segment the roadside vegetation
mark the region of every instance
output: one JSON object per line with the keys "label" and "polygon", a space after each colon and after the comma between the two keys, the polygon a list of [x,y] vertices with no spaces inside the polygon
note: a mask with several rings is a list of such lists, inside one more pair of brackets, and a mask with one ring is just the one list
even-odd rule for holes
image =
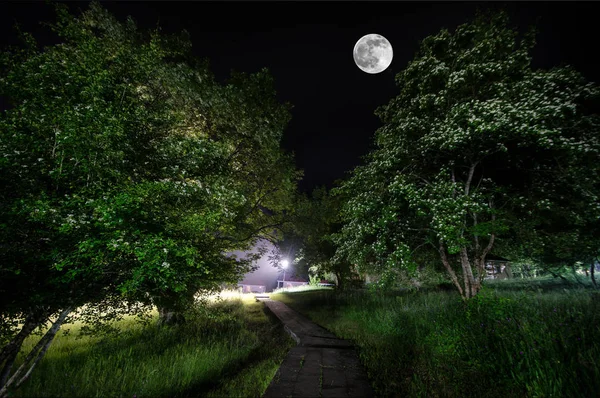
{"label": "roadside vegetation", "polygon": [[554,278],[487,282],[477,296],[465,303],[456,291],[443,291],[431,288],[418,291],[380,291],[367,289],[342,291],[325,290],[276,294],[272,298],[284,302],[342,338],[351,340],[355,343],[378,396],[444,396],[448,397],[481,396],[491,397],[514,396],[561,397],[596,396],[600,390],[600,295],[592,290]]}
{"label": "roadside vegetation", "polygon": [[[20,45],[0,50],[0,94],[6,107],[0,111],[0,238],[0,398],[24,387],[23,396],[55,395],[112,396],[125,394],[173,396],[191,391],[218,388],[221,377],[228,377],[227,389],[237,386],[228,372],[246,366],[245,377],[254,378],[249,360],[262,352],[270,358],[257,332],[247,331],[242,319],[216,317],[198,324],[188,320],[181,330],[133,329],[125,340],[96,340],[107,325],[129,315],[145,316],[151,308],[158,308],[159,327],[182,323],[196,296],[212,294],[226,284],[236,284],[263,253],[249,252],[259,239],[280,240],[285,209],[290,210],[299,175],[291,155],[281,148],[281,139],[291,116],[289,106],[276,98],[273,78],[267,68],[250,74],[233,70],[226,82],[217,82],[206,61],[194,55],[188,33],[165,34],[158,26],[150,31],[138,27],[132,17],[122,23],[95,1],[86,10],[72,14],[65,3],[55,3],[56,19],[43,25],[58,44],[42,47],[31,33],[16,30]],[[63,351],[50,349],[63,324],[72,322],[75,309],[87,311],[76,315],[95,339],[89,349],[81,342],[63,338]],[[233,395],[252,395],[242,383]],[[51,322],[42,338],[31,334]],[[242,259],[228,254],[246,252]],[[264,382],[251,381],[259,390]],[[217,396],[231,396],[224,389]],[[43,362],[46,353],[55,357]],[[208,379],[218,384],[208,388]]]}
{"label": "roadside vegetation", "polygon": [[[251,295],[239,295],[197,309],[182,325],[158,327],[156,321],[144,326],[131,317],[118,322],[119,337],[84,336],[80,333],[81,323],[65,325],[33,374],[13,396],[20,397],[182,397],[190,396],[225,397],[237,396],[259,397],[263,394],[280,364],[293,342],[278,323],[263,311],[263,305],[255,301]],[[38,339],[33,336],[24,342],[24,348],[27,352]],[[155,310],[153,318],[159,317]],[[23,360],[19,357],[16,366]]]}

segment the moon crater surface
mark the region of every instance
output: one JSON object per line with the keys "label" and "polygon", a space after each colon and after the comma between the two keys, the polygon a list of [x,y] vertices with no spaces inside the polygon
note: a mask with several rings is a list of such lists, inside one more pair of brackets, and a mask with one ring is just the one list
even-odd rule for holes
{"label": "moon crater surface", "polygon": [[378,34],[367,34],[357,41],[354,47],[353,56],[356,65],[362,70],[367,73],[374,74],[382,72],[391,64],[393,57],[393,50],[389,41],[384,37]]}

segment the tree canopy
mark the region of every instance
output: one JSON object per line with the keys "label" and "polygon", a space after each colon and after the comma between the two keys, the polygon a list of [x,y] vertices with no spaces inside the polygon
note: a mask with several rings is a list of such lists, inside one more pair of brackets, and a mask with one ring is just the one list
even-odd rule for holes
{"label": "tree canopy", "polygon": [[[337,258],[347,259],[363,268],[393,275],[395,268],[415,269],[419,259],[436,257],[465,300],[477,294],[485,274],[485,258],[494,249],[536,233],[535,245],[550,245],[553,239],[570,236],[584,225],[598,222],[600,203],[598,198],[600,135],[599,118],[590,105],[598,102],[600,91],[571,67],[557,67],[547,71],[532,69],[530,53],[535,43],[535,33],[531,29],[518,40],[519,32],[509,26],[507,14],[478,15],[474,22],[461,25],[452,33],[446,30],[424,39],[414,60],[395,77],[400,94],[376,112],[384,123],[375,135],[376,147],[337,192],[349,198],[342,212],[344,226],[335,239],[338,245]],[[595,244],[590,243],[590,252],[598,249],[596,231]]]}
{"label": "tree canopy", "polygon": [[8,100],[9,108],[0,115],[0,219],[0,289],[4,331],[11,330],[0,363],[4,363],[2,386],[22,340],[8,319],[26,321],[23,330],[44,324],[47,317],[88,304],[92,317],[94,305],[106,305],[105,310],[124,302],[174,307],[201,291],[210,291],[224,282],[235,282],[252,267],[252,256],[240,260],[225,253],[249,248],[258,237],[272,237],[282,221],[284,210],[289,208],[298,176],[291,157],[280,149],[282,133],[290,119],[289,106],[276,101],[273,79],[266,69],[253,74],[234,73],[224,85],[216,82],[206,63],[193,57],[188,34],[166,35],[158,29],[142,33],[130,18],[122,24],[95,2],[79,16],[71,16],[64,5],[57,5],[57,22],[50,26],[62,43],[40,49],[32,36],[23,32],[24,46],[1,53],[0,94]]}

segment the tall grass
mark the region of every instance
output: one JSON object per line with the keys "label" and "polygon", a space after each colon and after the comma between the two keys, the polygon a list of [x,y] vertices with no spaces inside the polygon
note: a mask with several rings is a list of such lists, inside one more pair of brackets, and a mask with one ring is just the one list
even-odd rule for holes
{"label": "tall grass", "polygon": [[551,281],[528,284],[521,281],[489,283],[477,297],[465,305],[454,292],[433,291],[419,292],[377,292],[359,291],[341,292],[325,291],[277,294],[271,297],[287,303],[341,337],[355,342],[377,393],[382,396],[500,397],[505,396],[568,397],[598,396],[600,389],[600,294]]}
{"label": "tall grass", "polygon": [[[223,300],[211,305],[210,311],[195,316],[182,325],[162,328],[152,325],[143,327],[129,318],[118,325],[124,334],[116,338],[103,338],[81,337],[78,332],[79,325],[65,325],[72,330],[67,334],[62,331],[28,381],[13,395],[19,397],[175,397],[198,396],[218,397],[231,396],[260,397],[266,389],[277,369],[293,342],[276,322],[263,311],[263,304],[248,298]],[[25,343],[25,350],[35,344],[34,338]]]}

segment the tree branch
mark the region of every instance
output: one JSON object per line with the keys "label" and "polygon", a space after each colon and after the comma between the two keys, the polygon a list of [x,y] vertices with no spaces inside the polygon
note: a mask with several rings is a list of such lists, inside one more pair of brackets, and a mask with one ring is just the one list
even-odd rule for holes
{"label": "tree branch", "polygon": [[449,262],[446,254],[446,250],[441,239],[440,238],[439,245],[439,252],[444,266],[449,274],[452,281],[459,291],[461,297],[465,298],[463,290],[458,280],[457,276],[455,272],[452,268]]}
{"label": "tree branch", "polygon": [[[483,273],[485,261],[485,258],[487,255],[491,250],[494,244],[495,238],[495,232],[492,232],[490,238],[490,239],[487,245],[483,250],[479,258],[479,264],[477,264],[478,267],[481,271],[481,276]],[[496,218],[494,214],[492,214],[492,221],[495,221],[495,217]]]}
{"label": "tree branch", "polygon": [[456,183],[455,172],[454,167],[452,167],[451,172],[451,177],[453,185],[453,198],[456,198]]}
{"label": "tree branch", "polygon": [[479,241],[477,233],[476,228],[478,224],[477,219],[477,214],[475,213],[473,213],[473,226],[475,230],[474,232],[475,248],[475,253],[479,253],[480,247]]}
{"label": "tree branch", "polygon": [[256,202],[251,208],[243,217],[245,218],[252,214],[260,205],[261,201],[268,195],[273,193],[277,191],[277,187],[266,192],[261,196],[260,196]]}
{"label": "tree branch", "polygon": [[469,195],[470,187],[471,183],[474,173],[474,171],[478,163],[477,161],[470,166],[469,172],[466,183],[465,184],[465,195]]}
{"label": "tree branch", "polygon": [[273,224],[271,224],[263,226],[255,230],[249,235],[247,237],[240,239],[235,238],[230,236],[222,236],[218,237],[218,239],[231,241],[234,242],[244,242],[254,237],[262,231],[269,228],[275,228],[280,226],[286,222],[284,221]]}

